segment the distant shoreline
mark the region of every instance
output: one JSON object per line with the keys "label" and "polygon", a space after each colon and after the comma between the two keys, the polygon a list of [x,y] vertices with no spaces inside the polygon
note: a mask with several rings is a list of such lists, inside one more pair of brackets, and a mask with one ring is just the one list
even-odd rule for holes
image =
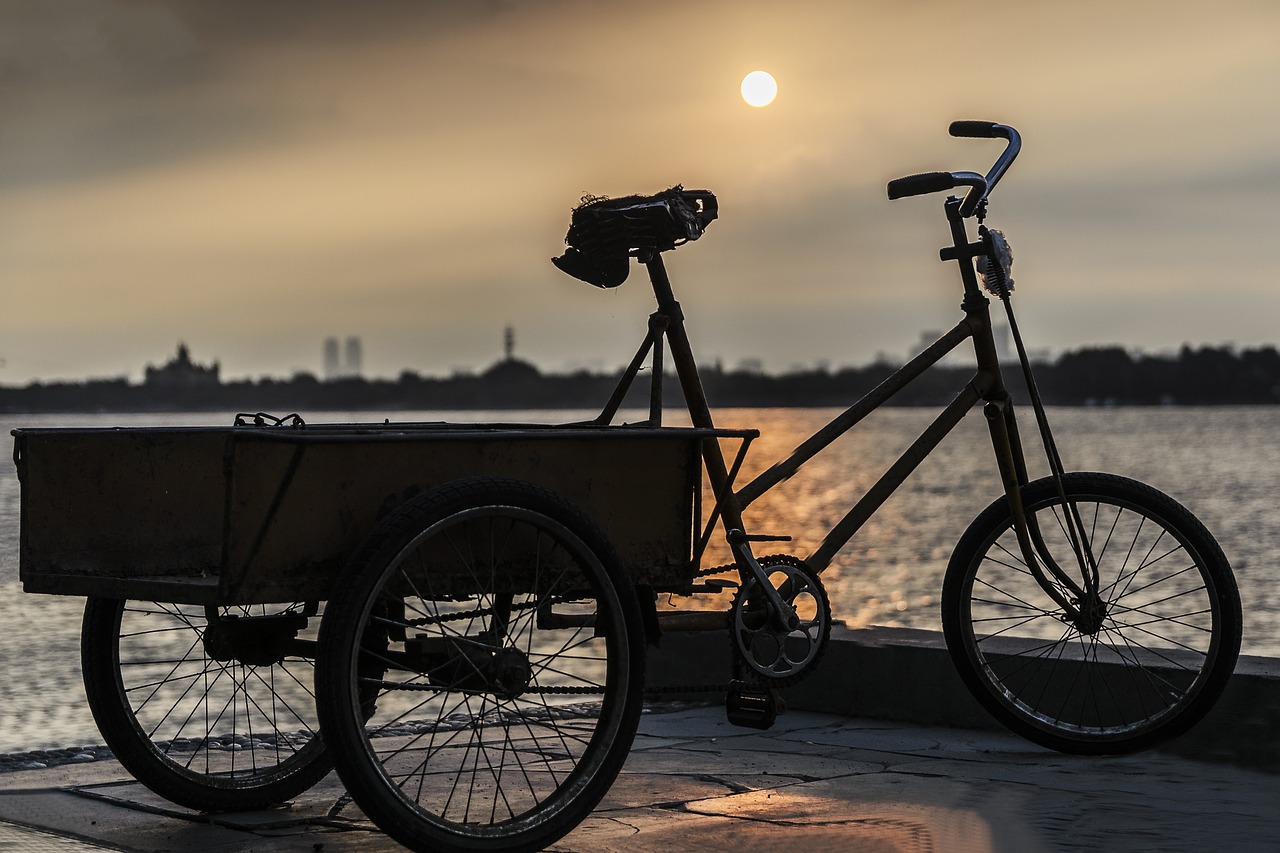
{"label": "distant shoreline", "polygon": [[[0,414],[242,411],[361,410],[365,411],[442,410],[587,409],[603,407],[618,385],[617,373],[544,374],[530,363],[509,357],[480,373],[436,378],[405,371],[396,379],[345,378],[323,381],[305,372],[286,380],[269,378],[225,382],[198,370],[134,384],[124,378],[0,387]],[[1046,404],[1065,406],[1167,406],[1280,404],[1280,352],[1272,346],[1249,350],[1184,347],[1177,356],[1133,356],[1118,346],[1074,351],[1035,367],[1036,383]],[[781,408],[849,406],[892,374],[894,367],[877,364],[858,368],[818,368],[773,375],[747,369],[727,370],[717,365],[702,368],[703,387],[713,408]],[[938,365],[893,397],[889,403],[901,406],[934,406],[948,404],[973,376],[973,368]],[[629,408],[648,408],[650,375],[643,370],[622,403]],[[1028,399],[1017,363],[1004,368],[1005,379],[1016,399]],[[678,380],[667,375],[663,389],[668,406],[678,407],[682,402]]]}

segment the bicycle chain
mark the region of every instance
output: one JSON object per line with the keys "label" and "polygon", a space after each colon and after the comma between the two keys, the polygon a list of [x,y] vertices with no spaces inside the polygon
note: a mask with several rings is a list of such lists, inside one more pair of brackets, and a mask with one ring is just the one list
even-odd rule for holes
{"label": "bicycle chain", "polygon": [[[492,615],[494,611],[492,607],[439,616],[424,617],[417,619],[405,620],[399,624],[403,627],[420,627],[428,625],[467,620]],[[552,605],[589,599],[590,595],[571,596],[561,595],[533,602],[512,604],[511,611],[520,611],[532,609],[548,604]],[[736,564],[726,564],[696,571],[692,577],[696,578],[707,577],[736,570]]]}
{"label": "bicycle chain", "polygon": [[[677,693],[702,693],[727,692],[731,685],[727,682],[684,685],[668,685],[644,687],[644,694],[651,697]],[[494,608],[481,609],[440,616],[409,620],[403,623],[404,627],[421,627],[427,625],[461,621],[492,615]],[[547,687],[529,691],[544,695],[604,695],[604,688]],[[700,570],[694,573],[695,578],[707,577],[736,570],[736,564],[728,564]],[[555,604],[584,599],[591,596],[556,596],[550,603]],[[547,601],[511,605],[513,611],[533,609]]]}
{"label": "bicycle chain", "polygon": [[[730,687],[729,683],[715,684],[706,683],[694,685],[666,685],[645,687],[643,692],[647,696],[659,696],[676,693],[698,693],[727,692]],[[542,687],[528,692],[544,695],[604,695],[604,688],[593,688],[555,687]]]}
{"label": "bicycle chain", "polygon": [[[450,614],[403,620],[395,623],[398,627],[420,627],[431,625],[470,620],[494,614],[494,608],[488,607]],[[533,602],[513,603],[510,608],[512,612],[531,610],[546,605],[552,605],[588,599],[589,595],[580,596],[554,596],[549,599],[543,599]]]}
{"label": "bicycle chain", "polygon": [[[706,683],[691,685],[665,685],[644,687],[643,691],[646,696],[659,696],[676,693],[698,693],[727,692],[732,685],[728,683],[713,684]],[[533,688],[523,692],[541,695],[580,695],[584,696],[603,695],[607,691],[603,687],[575,687],[549,686]],[[425,684],[401,684],[382,681],[372,683],[391,692],[400,691],[425,692],[450,692],[450,687]]]}
{"label": "bicycle chain", "polygon": [[733,571],[737,572],[738,568],[737,563],[731,563],[705,569],[699,570],[693,574],[695,578],[705,577],[714,575],[727,573]]}

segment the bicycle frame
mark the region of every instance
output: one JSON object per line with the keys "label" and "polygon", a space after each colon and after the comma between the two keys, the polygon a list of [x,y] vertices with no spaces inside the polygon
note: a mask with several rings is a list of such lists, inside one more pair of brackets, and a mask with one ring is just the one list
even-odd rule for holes
{"label": "bicycle frame", "polygon": [[[739,561],[739,573],[756,575],[766,593],[773,590],[750,554],[749,541],[790,538],[746,535],[742,512],[771,488],[794,475],[807,462],[968,339],[972,341],[977,369],[971,380],[832,529],[805,562],[818,573],[826,569],[832,559],[974,406],[982,402],[1000,478],[1014,518],[1019,544],[1041,587],[1062,606],[1069,620],[1085,619],[1095,593],[1088,568],[1093,562],[1086,545],[1079,554],[1083,587],[1053,561],[1035,524],[1024,512],[1020,491],[1030,480],[1012,403],[1004,381],[992,331],[989,300],[980,290],[972,259],[991,251],[986,238],[970,243],[964,221],[967,201],[951,197],[944,204],[954,243],[940,253],[943,260],[957,260],[964,288],[963,317],[952,329],[811,436],[790,454],[735,491],[733,485],[751,440],[745,437],[732,463],[728,462],[717,439],[704,441],[703,459],[714,496],[714,507],[695,549],[694,564],[699,561],[719,521]],[[674,295],[660,252],[641,253],[659,308],[650,318],[648,335],[595,423],[609,424],[647,357],[653,355],[649,423],[662,424],[663,340],[667,342],[693,427],[714,429],[714,422],[690,344],[681,308]],[[1038,398],[1033,400],[1042,419]]]}
{"label": "bicycle frame", "polygon": [[[685,537],[698,519],[679,578],[639,588],[650,638],[670,630],[728,630],[733,655],[725,708],[731,724],[768,729],[783,708],[776,689],[795,683],[821,658],[834,625],[830,598],[818,575],[973,408],[981,405],[1004,494],[977,516],[960,538],[942,579],[940,616],[946,643],[961,679],[977,701],[1010,728],[1037,743],[1072,753],[1102,754],[1142,748],[1181,732],[1203,716],[1227,682],[1242,636],[1239,598],[1225,555],[1202,524],[1178,502],[1145,484],[1107,473],[1065,472],[1011,303],[1013,253],[1002,232],[986,227],[990,195],[1018,154],[1022,140],[1015,127],[986,121],[955,121],[948,128],[952,137],[1004,140],[1005,146],[985,174],[970,171],[924,172],[888,181],[889,200],[956,190],[943,204],[951,236],[939,257],[957,263],[963,287],[962,319],[940,338],[799,444],[792,452],[740,486],[738,480],[756,430],[717,430],[662,254],[700,238],[720,211],[713,192],[676,186],[650,196],[586,197],[573,209],[563,253],[551,260],[558,269],[594,287],[613,289],[626,281],[632,257],[644,265],[657,303],[646,337],[600,415],[588,424],[607,428],[651,357],[648,428],[662,426],[665,369],[677,376],[709,486],[695,490],[695,505],[681,518]],[[747,534],[743,516],[756,502],[962,345],[974,347],[975,370],[950,401],[824,535],[805,559],[784,552],[755,558],[752,543],[791,537]],[[1002,304],[1021,375],[1014,392],[1030,401],[1049,476],[1030,478],[1028,458],[1036,449],[1024,444],[995,344],[990,298]],[[727,609],[658,610],[658,594],[721,593],[736,587]],[[702,567],[719,527],[733,556],[728,564]],[[714,494],[706,510],[702,492]]]}

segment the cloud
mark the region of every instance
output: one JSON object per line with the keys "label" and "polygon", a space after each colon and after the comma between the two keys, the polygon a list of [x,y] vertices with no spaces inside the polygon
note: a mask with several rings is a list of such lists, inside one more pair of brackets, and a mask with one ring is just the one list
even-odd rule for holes
{"label": "cloud", "polygon": [[[954,270],[935,259],[946,233],[938,198],[887,202],[883,183],[901,174],[934,169],[985,169],[999,148],[989,141],[949,140],[944,128],[955,117],[1005,120],[1024,130],[1025,152],[997,194],[992,219],[1012,236],[1033,304],[1057,318],[1081,313],[1073,299],[1106,300],[1086,328],[1051,325],[1055,342],[1195,336],[1260,335],[1257,318],[1280,310],[1267,287],[1279,175],[1280,122],[1259,106],[1280,86],[1280,8],[1243,2],[1231,16],[1193,2],[1030,4],[1001,0],[969,19],[936,0],[897,4],[541,0],[533,3],[116,1],[0,4],[0,279],[16,298],[0,325],[11,380],[82,364],[81,372],[126,371],[163,357],[177,336],[222,362],[227,373],[283,372],[318,353],[323,336],[362,333],[374,369],[429,371],[492,358],[502,326],[519,320],[522,347],[553,364],[612,358],[619,338],[653,308],[636,278],[618,295],[584,292],[549,268],[578,195],[653,192],[678,182],[718,192],[724,213],[705,238],[672,258],[706,352],[786,366],[807,360],[858,361],[914,341],[920,328],[947,325],[955,310]],[[1244,317],[1210,317],[1189,289],[1216,276],[1236,283]],[[748,110],[737,97],[738,80],[758,66],[779,77],[779,100],[766,110]]]}

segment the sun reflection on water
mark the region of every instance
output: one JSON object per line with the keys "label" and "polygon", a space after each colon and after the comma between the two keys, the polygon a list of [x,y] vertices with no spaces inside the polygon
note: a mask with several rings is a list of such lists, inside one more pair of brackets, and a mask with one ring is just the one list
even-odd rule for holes
{"label": "sun reflection on water", "polygon": [[[1280,536],[1280,516],[1274,512],[1273,484],[1280,476],[1280,406],[1182,409],[1052,410],[1049,415],[1069,469],[1106,470],[1143,480],[1171,494],[1198,515],[1220,541],[1238,578],[1245,613],[1244,653],[1280,656],[1280,587],[1273,582],[1273,565]],[[837,556],[823,576],[835,618],[852,627],[879,625],[939,629],[939,593],[950,552],[970,521],[1000,492],[982,416],[974,412],[948,437]],[[0,625],[0,664],[6,677],[0,685],[0,752],[100,742],[80,688],[78,642],[81,599],[21,594],[17,581],[18,484],[11,466],[0,474]],[[791,535],[794,542],[761,544],[756,553],[810,554],[828,531],[932,419],[931,410],[889,409],[877,413],[822,453],[794,477],[760,498],[746,513],[750,532]],[[719,426],[761,430],[746,460],[739,484],[785,456],[839,410],[735,409],[715,412]],[[206,424],[226,420],[207,415],[11,416],[11,426]],[[662,598],[661,606],[683,609],[728,607],[730,595]],[[395,420],[493,421],[492,412],[402,413]],[[546,411],[503,413],[504,421],[565,422],[586,414]],[[730,562],[722,534],[716,533],[703,566]],[[382,415],[312,415],[311,423],[381,419]],[[1022,433],[1032,454],[1034,428],[1024,411]],[[1033,464],[1033,477],[1045,474]]]}

